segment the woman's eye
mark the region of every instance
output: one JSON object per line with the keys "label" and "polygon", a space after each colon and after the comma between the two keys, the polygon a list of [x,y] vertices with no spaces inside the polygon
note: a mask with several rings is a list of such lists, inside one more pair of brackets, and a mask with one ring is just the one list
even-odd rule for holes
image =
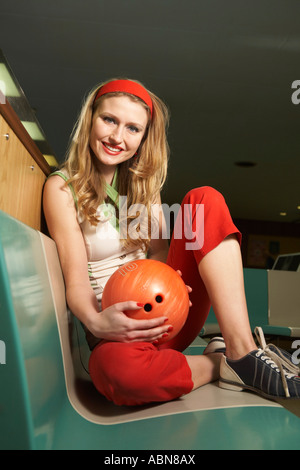
{"label": "woman's eye", "polygon": [[106,116],[102,118],[104,119],[103,120],[108,123],[114,123],[114,119],[110,117]]}
{"label": "woman's eye", "polygon": [[129,126],[129,130],[134,133],[140,132],[139,131],[139,129],[135,126]]}

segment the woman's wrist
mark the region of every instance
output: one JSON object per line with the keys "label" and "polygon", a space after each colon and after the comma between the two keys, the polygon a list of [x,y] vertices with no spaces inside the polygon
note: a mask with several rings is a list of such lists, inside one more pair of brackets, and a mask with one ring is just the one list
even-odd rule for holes
{"label": "woman's wrist", "polygon": [[95,295],[92,291],[90,295],[86,295],[86,291],[80,291],[80,289],[69,289],[67,292],[67,299],[68,305],[71,311],[85,326],[92,334],[94,329],[99,329],[99,323],[100,317],[99,305]]}
{"label": "woman's wrist", "polygon": [[84,323],[86,327],[95,337],[100,338],[102,337],[102,330],[101,326],[102,312],[92,312],[94,313],[89,313],[86,318],[86,322]]}

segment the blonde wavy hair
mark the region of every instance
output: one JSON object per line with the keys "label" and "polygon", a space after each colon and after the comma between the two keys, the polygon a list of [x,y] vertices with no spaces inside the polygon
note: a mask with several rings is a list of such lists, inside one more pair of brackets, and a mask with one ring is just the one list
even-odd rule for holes
{"label": "blonde wavy hair", "polygon": [[[152,100],[153,106],[152,118],[148,106],[139,98],[130,94],[119,92],[109,93],[94,101],[99,89],[110,80],[95,87],[88,95],[83,105],[78,119],[73,130],[66,160],[63,166],[67,171],[69,178],[66,184],[71,184],[77,197],[78,211],[93,225],[97,225],[99,221],[96,212],[98,207],[106,200],[106,183],[96,164],[95,157],[89,144],[93,118],[98,109],[102,99],[106,97],[124,95],[129,96],[132,100],[140,102],[147,110],[149,115],[148,126],[138,151],[138,155],[120,164],[118,169],[117,188],[119,195],[126,196],[128,209],[135,204],[140,204],[146,209],[148,230],[140,230],[140,236],[131,237],[129,230],[122,238],[125,246],[140,247],[146,252],[149,246],[151,233],[151,206],[158,200],[160,192],[166,180],[169,151],[166,134],[169,122],[169,114],[166,105],[155,95],[151,91],[147,90]],[[132,220],[138,218],[139,213],[127,216],[126,228]]]}

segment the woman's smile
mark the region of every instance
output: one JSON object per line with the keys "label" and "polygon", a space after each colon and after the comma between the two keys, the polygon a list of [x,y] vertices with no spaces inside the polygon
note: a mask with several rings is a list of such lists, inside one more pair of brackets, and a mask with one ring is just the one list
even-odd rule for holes
{"label": "woman's smile", "polygon": [[111,155],[118,155],[124,150],[121,147],[117,146],[112,146],[112,145],[105,142],[102,142],[103,147],[106,152]]}

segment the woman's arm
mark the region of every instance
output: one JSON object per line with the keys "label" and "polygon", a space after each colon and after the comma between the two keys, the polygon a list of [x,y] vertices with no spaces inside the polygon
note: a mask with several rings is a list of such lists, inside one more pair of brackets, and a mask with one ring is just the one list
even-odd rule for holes
{"label": "woman's arm", "polygon": [[87,326],[91,316],[99,314],[99,308],[97,300],[89,281],[87,266],[87,258],[85,246],[81,230],[77,220],[77,216],[73,198],[70,191],[65,185],[64,180],[58,176],[53,176],[46,182],[44,190],[43,205],[49,233],[56,243],[65,282],[67,302],[72,312]]}
{"label": "woman's arm", "polygon": [[146,320],[136,320],[128,318],[123,312],[123,310],[140,308],[135,301],[117,304],[100,312],[98,302],[89,280],[87,265],[87,255],[83,236],[79,225],[72,195],[70,191],[65,185],[64,180],[58,176],[53,176],[45,183],[43,204],[45,215],[50,235],[56,243],[66,286],[66,297],[68,305],[73,314],[85,325],[94,336],[101,338],[118,341],[154,341],[167,331],[170,325],[166,325],[166,318],[162,317],[158,319]]}

